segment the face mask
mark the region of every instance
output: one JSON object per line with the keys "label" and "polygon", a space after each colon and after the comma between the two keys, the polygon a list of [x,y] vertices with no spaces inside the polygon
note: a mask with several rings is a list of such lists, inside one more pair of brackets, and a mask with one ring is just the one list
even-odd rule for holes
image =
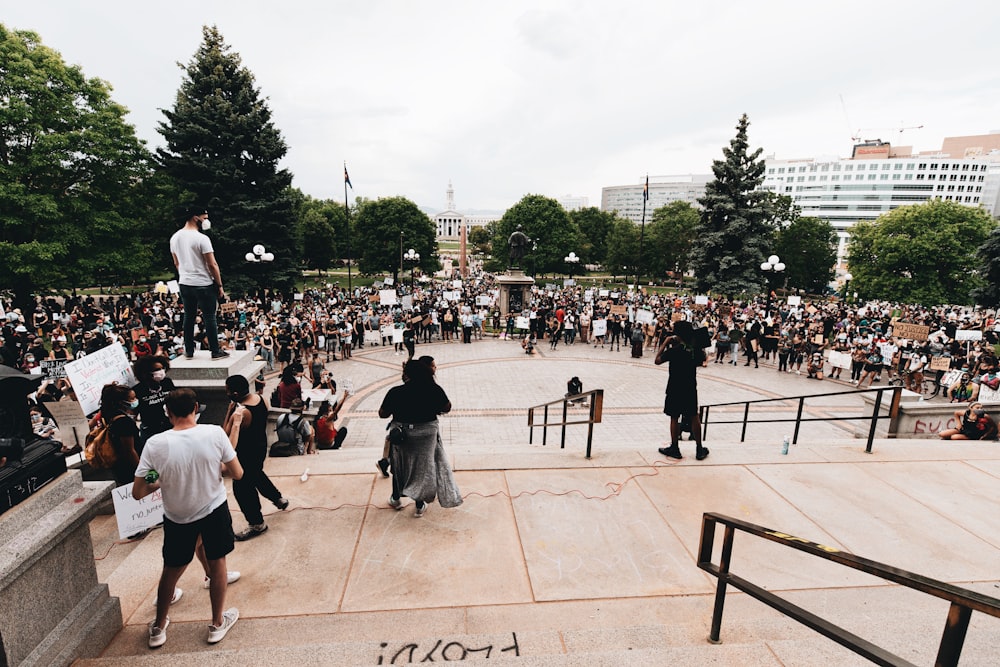
{"label": "face mask", "polygon": [[130,408],[128,409],[134,410],[138,408],[139,404],[139,403],[138,399],[135,399],[130,402],[126,405]]}
{"label": "face mask", "polygon": [[146,343],[147,341],[147,339],[143,337],[139,339],[140,343]]}
{"label": "face mask", "polygon": [[31,415],[31,421],[34,422],[40,422],[42,418],[40,414],[35,413]]}
{"label": "face mask", "polygon": [[166,375],[166,371],[162,369],[158,370],[152,371],[152,379],[157,382],[160,382],[165,379]]}
{"label": "face mask", "polygon": [[209,231],[211,228],[211,224],[210,219],[206,218],[201,221],[200,226],[202,231]]}

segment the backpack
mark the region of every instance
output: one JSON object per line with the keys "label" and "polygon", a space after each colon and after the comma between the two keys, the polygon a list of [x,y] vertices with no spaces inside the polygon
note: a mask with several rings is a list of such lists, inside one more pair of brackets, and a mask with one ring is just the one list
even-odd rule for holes
{"label": "backpack", "polygon": [[102,418],[86,437],[84,451],[87,462],[95,469],[110,469],[117,461],[117,456],[110,431],[111,424],[126,415],[117,415],[110,424]]}
{"label": "backpack", "polygon": [[284,457],[293,456],[301,454],[301,447],[302,439],[299,431],[299,427],[304,417],[300,414],[294,422],[290,420],[287,414],[280,417],[275,429],[279,440],[271,446],[270,453],[270,457]]}

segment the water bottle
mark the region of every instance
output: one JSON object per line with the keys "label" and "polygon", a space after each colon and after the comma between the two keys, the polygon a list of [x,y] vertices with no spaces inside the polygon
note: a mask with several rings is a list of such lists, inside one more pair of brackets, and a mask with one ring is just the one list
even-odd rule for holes
{"label": "water bottle", "polygon": [[786,435],[783,439],[781,451],[781,455],[787,455],[789,451],[790,437]]}
{"label": "water bottle", "polygon": [[144,479],[148,484],[152,484],[156,482],[159,478],[159,473],[155,470],[150,470],[145,474]]}
{"label": "water bottle", "polygon": [[309,472],[309,468],[307,467],[304,471],[300,478],[301,482],[305,482],[308,480]]}

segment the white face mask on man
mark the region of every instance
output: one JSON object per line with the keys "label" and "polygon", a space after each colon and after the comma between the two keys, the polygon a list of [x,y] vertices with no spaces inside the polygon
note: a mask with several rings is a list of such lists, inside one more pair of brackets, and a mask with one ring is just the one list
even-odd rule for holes
{"label": "white face mask on man", "polygon": [[211,228],[211,224],[210,220],[206,217],[200,223],[200,227],[202,231],[209,231]]}

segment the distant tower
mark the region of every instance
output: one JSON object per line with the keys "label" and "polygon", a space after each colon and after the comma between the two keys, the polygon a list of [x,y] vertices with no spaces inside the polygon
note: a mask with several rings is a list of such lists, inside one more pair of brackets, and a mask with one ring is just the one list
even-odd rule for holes
{"label": "distant tower", "polygon": [[456,211],[454,200],[454,190],[451,182],[449,179],[448,187],[446,193],[446,204],[445,211]]}

